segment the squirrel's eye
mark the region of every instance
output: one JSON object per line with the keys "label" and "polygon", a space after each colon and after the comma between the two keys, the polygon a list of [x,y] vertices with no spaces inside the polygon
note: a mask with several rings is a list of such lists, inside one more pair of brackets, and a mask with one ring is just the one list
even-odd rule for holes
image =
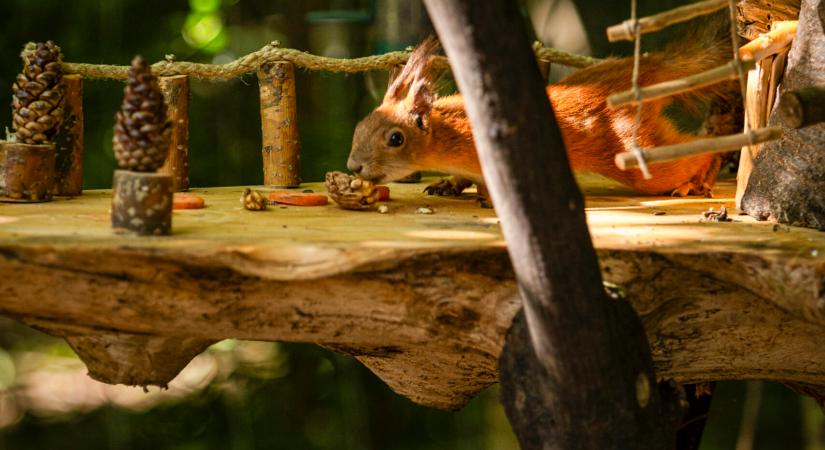
{"label": "squirrel's eye", "polygon": [[397,132],[394,132],[390,135],[388,145],[392,147],[399,147],[404,144],[404,136],[401,132],[395,131]]}

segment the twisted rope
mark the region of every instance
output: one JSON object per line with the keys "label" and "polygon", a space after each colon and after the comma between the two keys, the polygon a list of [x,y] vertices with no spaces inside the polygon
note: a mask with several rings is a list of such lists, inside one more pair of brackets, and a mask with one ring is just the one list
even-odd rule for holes
{"label": "twisted rope", "polygon": [[[383,54],[351,59],[332,58],[310,54],[299,50],[279,47],[277,42],[272,42],[259,50],[248,54],[226,64],[208,64],[180,61],[175,61],[173,57],[167,57],[167,60],[154,63],[151,67],[154,74],[159,76],[188,75],[197,79],[220,80],[229,80],[257,70],[265,64],[282,61],[291,62],[297,67],[313,71],[352,73],[374,70],[386,70],[406,62],[410,55],[411,51],[399,51]],[[126,80],[129,66],[107,65],[65,62],[61,64],[65,73],[76,74],[89,79],[111,79]],[[573,54],[552,48],[542,47],[538,42],[534,49],[537,59],[547,60],[557,64],[580,68],[600,62],[599,59]],[[448,63],[445,57],[438,57],[435,63],[436,67],[447,68]]]}

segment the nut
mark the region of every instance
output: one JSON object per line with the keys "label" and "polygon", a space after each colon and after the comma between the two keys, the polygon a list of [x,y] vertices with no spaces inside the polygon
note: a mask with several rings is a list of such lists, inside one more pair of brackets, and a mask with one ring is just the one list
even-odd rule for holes
{"label": "nut", "polygon": [[370,181],[348,175],[341,172],[328,172],[325,177],[325,185],[330,197],[344,209],[358,210],[371,209],[379,199],[381,193],[376,189],[374,184]]}
{"label": "nut", "polygon": [[267,201],[265,197],[259,192],[251,189],[247,187],[243,192],[240,200],[244,208],[251,211],[261,211],[267,209]]}

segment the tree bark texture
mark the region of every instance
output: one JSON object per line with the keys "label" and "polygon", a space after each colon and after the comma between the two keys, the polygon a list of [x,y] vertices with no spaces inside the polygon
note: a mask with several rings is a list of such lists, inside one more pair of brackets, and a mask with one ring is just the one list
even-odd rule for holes
{"label": "tree bark texture", "polygon": [[769,31],[771,23],[775,21],[786,20],[796,20],[799,15],[800,7],[800,0],[739,0],[737,3],[737,28],[739,34],[749,40],[753,40],[761,34]]}
{"label": "tree bark texture", "polygon": [[181,192],[188,191],[190,182],[189,175],[189,110],[190,102],[189,77],[185,75],[172,76],[159,78],[159,83],[167,109],[167,116],[171,124],[171,134],[167,159],[159,172],[173,177],[175,192]]}
{"label": "tree bark texture", "polygon": [[[781,139],[765,145],[753,161],[753,170],[742,200],[742,209],[751,216],[761,219],[770,218],[784,223],[825,230],[825,122],[820,124],[798,129],[783,127],[784,134]],[[781,94],[811,86],[822,86],[825,82],[825,0],[803,0],[797,33],[788,57],[787,67],[781,89]],[[769,120],[769,126],[783,126],[778,110],[774,110]]]}
{"label": "tree bark texture", "polygon": [[68,196],[76,196],[82,194],[84,135],[83,97],[83,79],[78,75],[66,75],[62,78],[66,88],[64,104],[64,116],[55,139],[56,154],[55,167],[55,195]]}
{"label": "tree bark texture", "polygon": [[503,400],[510,420],[523,448],[663,449],[673,446],[677,403],[672,395],[661,396],[656,385],[650,351],[640,320],[626,302],[609,300],[603,290],[599,265],[588,231],[584,213],[584,200],[573,177],[558,128],[516,3],[503,0],[476,2],[468,0],[424,0],[451,63],[472,127],[486,182],[500,218],[523,301],[528,333],[511,332],[511,337],[520,345],[509,345],[501,361]]}
{"label": "tree bark texture", "polygon": [[[175,233],[159,239],[113,234],[108,216],[112,198],[108,191],[89,191],[71,201],[62,199],[34,208],[28,204],[0,204],[0,312],[71,341],[93,375],[109,383],[167,384],[200,344],[227,338],[316,343],[357,357],[395,391],[421,405],[456,410],[499,378],[498,362],[508,329],[521,304],[516,281],[494,210],[479,208],[472,199],[423,198],[421,190],[435,179],[419,184],[393,184],[392,214],[344,211],[334,206],[280,209],[268,213],[246,212],[238,202],[241,188],[225,187],[194,190],[211,206],[193,214],[175,213]],[[682,199],[618,196],[610,188],[590,189],[588,220],[605,280],[621,287],[645,327],[658,377],[682,383],[751,379],[770,380],[802,387],[799,391],[825,401],[825,287],[825,233],[758,222],[744,216],[725,223],[698,223],[697,216],[723,199],[732,208],[733,184],[724,180],[715,186],[716,199]],[[425,200],[436,214],[415,214]],[[319,191],[324,186],[311,182],[307,187]]]}

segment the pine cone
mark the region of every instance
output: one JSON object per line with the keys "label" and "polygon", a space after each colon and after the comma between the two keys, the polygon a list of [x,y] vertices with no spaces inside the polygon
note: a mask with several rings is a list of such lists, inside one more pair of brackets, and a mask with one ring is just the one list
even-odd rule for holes
{"label": "pine cone", "polygon": [[136,56],[133,60],[128,75],[121,111],[116,113],[113,141],[115,156],[121,168],[140,172],[153,172],[162,166],[167,158],[170,133],[171,128],[166,116],[166,107],[156,78],[151,73],[150,68],[141,56]]}
{"label": "pine cone", "polygon": [[23,71],[17,77],[13,85],[13,124],[18,142],[30,144],[41,144],[51,142],[63,118],[64,90],[61,67],[62,55],[59,47],[52,40],[45,43],[27,43],[20,55],[23,60]]}

